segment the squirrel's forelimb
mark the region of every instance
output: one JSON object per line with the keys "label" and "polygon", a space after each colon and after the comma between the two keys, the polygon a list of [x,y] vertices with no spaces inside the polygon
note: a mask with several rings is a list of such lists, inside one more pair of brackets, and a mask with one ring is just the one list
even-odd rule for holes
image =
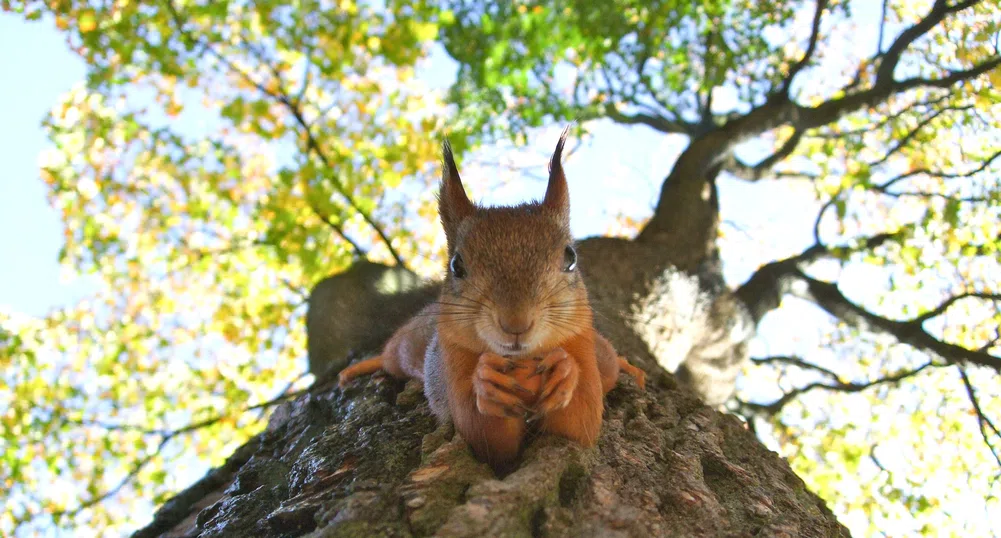
{"label": "squirrel's forelimb", "polygon": [[423,381],[424,377],[423,367],[425,354],[432,335],[435,329],[435,304],[426,306],[416,315],[394,333],[386,343],[381,354],[376,357],[358,362],[343,369],[338,375],[339,385],[343,388],[352,380],[358,376],[371,374],[378,371],[384,371],[397,378],[413,378]]}
{"label": "squirrel's forelimb", "polygon": [[571,439],[586,447],[593,446],[597,440],[602,420],[604,391],[595,351],[594,339],[595,331],[586,330],[562,344],[562,348],[549,353],[543,363],[549,362],[552,366],[547,375],[538,409],[541,419],[540,430]]}
{"label": "squirrel's forelimb", "polygon": [[505,372],[509,360],[489,352],[478,355],[460,348],[439,344],[436,349],[432,349],[426,358],[441,367],[442,379],[429,379],[428,383],[443,384],[448,414],[456,429],[479,459],[488,463],[495,469],[501,469],[517,457],[526,432],[525,411],[520,411],[515,401],[522,398],[514,394],[519,391],[519,383]]}

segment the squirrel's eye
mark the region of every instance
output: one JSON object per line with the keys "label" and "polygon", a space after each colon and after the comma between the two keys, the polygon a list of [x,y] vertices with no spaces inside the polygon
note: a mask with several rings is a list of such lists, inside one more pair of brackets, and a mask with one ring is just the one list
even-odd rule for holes
{"label": "squirrel's eye", "polygon": [[572,246],[566,246],[564,253],[563,272],[571,272],[575,270],[577,266],[577,256],[576,252]]}
{"label": "squirrel's eye", "polygon": [[460,279],[465,278],[466,272],[461,256],[457,253],[450,259],[449,268],[452,273],[454,277]]}

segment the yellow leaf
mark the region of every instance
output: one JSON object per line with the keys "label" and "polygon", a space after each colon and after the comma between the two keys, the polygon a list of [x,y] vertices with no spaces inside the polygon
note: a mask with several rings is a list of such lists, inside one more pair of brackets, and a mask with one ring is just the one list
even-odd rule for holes
{"label": "yellow leaf", "polygon": [[95,14],[92,10],[87,10],[80,15],[79,22],[79,28],[82,33],[87,33],[96,29],[97,25]]}

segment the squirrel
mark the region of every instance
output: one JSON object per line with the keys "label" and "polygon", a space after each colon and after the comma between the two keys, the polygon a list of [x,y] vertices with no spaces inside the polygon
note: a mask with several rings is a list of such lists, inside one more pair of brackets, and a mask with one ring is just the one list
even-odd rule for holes
{"label": "squirrel", "polygon": [[645,387],[645,373],[617,354],[610,342],[594,329],[592,314],[570,230],[569,190],[560,160],[568,131],[564,131],[550,160],[548,185],[544,200],[510,207],[475,206],[466,195],[448,142],[443,143],[443,169],[439,195],[439,212],[447,243],[448,265],[439,300],[430,304],[394,333],[378,356],[355,363],[340,372],[339,383],[342,387],[358,376],[382,370],[395,377],[421,379],[431,409],[441,423],[451,422],[479,459],[502,471],[517,457],[529,428],[566,437],[588,448],[596,444],[602,421],[605,394],[615,386],[621,370],[634,378],[640,389]]}

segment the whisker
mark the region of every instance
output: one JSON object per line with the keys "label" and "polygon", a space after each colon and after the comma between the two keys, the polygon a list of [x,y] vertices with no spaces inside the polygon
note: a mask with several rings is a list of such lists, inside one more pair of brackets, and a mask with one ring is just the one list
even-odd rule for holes
{"label": "whisker", "polygon": [[445,302],[439,301],[430,304],[433,304],[443,306],[450,306],[469,309],[478,309],[478,308],[470,304]]}
{"label": "whisker", "polygon": [[551,320],[547,320],[547,324],[551,327],[557,329],[563,329],[563,331],[557,331],[560,332],[564,332],[570,334],[577,332],[579,325],[560,321]]}
{"label": "whisker", "polygon": [[545,313],[553,317],[563,317],[581,319],[585,319],[591,317],[591,311],[569,310],[546,310]]}
{"label": "whisker", "polygon": [[542,308],[545,310],[552,310],[575,311],[590,311],[590,309],[584,305],[567,305],[565,306],[549,306]]}
{"label": "whisker", "polygon": [[469,301],[478,305],[489,310],[491,306],[483,302],[464,295],[459,295],[458,297],[464,300]]}
{"label": "whisker", "polygon": [[586,299],[572,299],[564,301],[551,303],[547,306],[557,306],[578,305],[590,305],[589,301]]}
{"label": "whisker", "polygon": [[[545,302],[557,294],[561,292],[565,289],[569,288],[571,282],[567,281],[562,282],[558,282],[554,285],[552,290],[540,301]],[[562,287],[559,285],[562,284]]]}
{"label": "whisker", "polygon": [[[493,305],[496,306],[496,303],[490,298],[489,294],[485,293],[480,287],[475,284],[471,282],[467,282],[467,284],[480,294],[481,297],[488,301]],[[489,305],[478,301],[474,301],[485,307],[489,308]],[[463,297],[469,300],[474,300],[467,297]],[[462,297],[461,293],[459,297]]]}
{"label": "whisker", "polygon": [[542,311],[545,313],[558,316],[563,315],[585,317],[589,316],[592,312],[590,310],[574,308],[566,308],[564,309],[546,309]]}

